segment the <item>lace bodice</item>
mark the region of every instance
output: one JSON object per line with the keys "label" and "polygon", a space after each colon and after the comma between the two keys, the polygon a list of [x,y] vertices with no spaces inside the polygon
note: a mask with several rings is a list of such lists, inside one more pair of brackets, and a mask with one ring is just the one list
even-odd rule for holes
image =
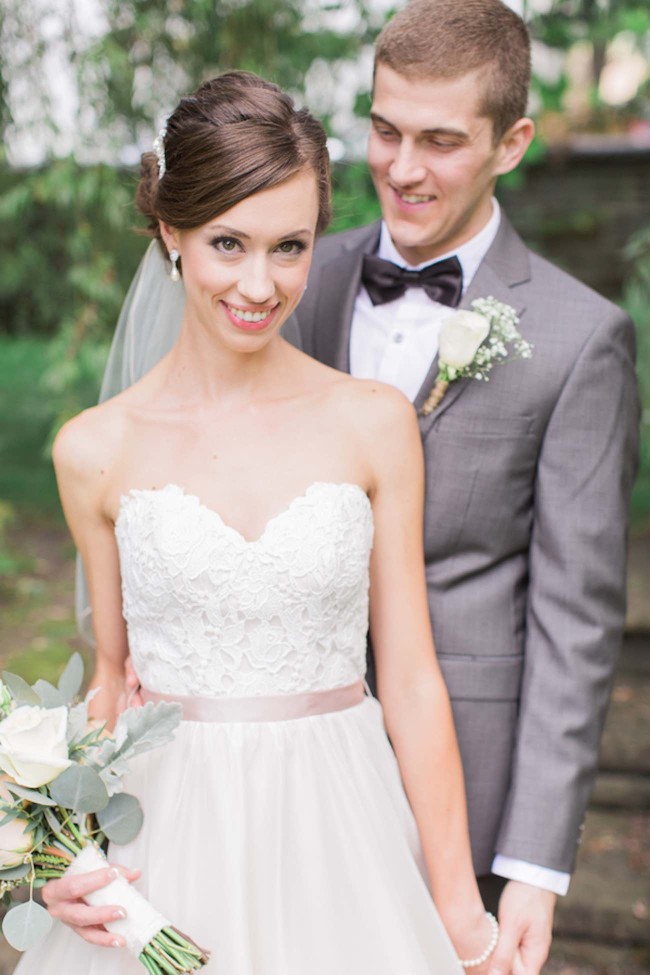
{"label": "lace bodice", "polygon": [[232,697],[297,693],[346,685],[364,675],[368,618],[368,566],[373,534],[372,508],[363,490],[356,484],[317,482],[268,523],[260,538],[252,542],[224,523],[219,514],[174,484],[159,490],[134,489],[122,497],[115,529],[120,555],[124,612],[135,669],[144,685],[157,692]]}

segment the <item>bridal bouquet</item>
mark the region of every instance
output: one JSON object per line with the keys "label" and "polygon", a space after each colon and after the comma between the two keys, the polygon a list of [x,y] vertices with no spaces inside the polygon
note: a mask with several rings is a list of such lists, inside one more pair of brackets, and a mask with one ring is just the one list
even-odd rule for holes
{"label": "bridal bouquet", "polygon": [[[39,679],[32,687],[16,675],[4,673],[0,686],[0,794],[0,894],[9,905],[13,888],[29,886],[29,901],[9,908],[2,926],[5,937],[17,950],[26,950],[44,939],[53,921],[47,911],[33,900],[33,889],[65,874],[90,872],[108,865],[101,846],[107,840],[119,844],[131,842],[141,828],[143,816],[137,797],[124,793],[122,781],[132,757],[170,741],[181,717],[181,706],[165,702],[124,711],[111,734],[104,726],[88,719],[88,706],[94,691],[82,701],[77,700],[83,677],[81,656],[74,654],[56,686]],[[139,959],[150,975],[175,975],[197,971],[207,963],[207,954],[177,930],[121,877],[85,898],[90,905],[119,904],[126,910],[126,918],[106,924],[107,929],[124,937],[128,950]]]}

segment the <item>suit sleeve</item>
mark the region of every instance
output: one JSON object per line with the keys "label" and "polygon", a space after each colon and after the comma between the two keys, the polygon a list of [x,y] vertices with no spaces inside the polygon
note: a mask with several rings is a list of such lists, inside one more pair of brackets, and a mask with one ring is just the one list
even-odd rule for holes
{"label": "suit sleeve", "polygon": [[624,625],[627,518],[632,483],[637,468],[639,403],[634,366],[634,327],[622,312],[610,311],[590,335],[567,379],[548,422],[538,463],[530,554],[525,661],[511,784],[497,844],[497,853],[560,871],[570,871],[574,864],[585,812],[597,768],[599,743]]}

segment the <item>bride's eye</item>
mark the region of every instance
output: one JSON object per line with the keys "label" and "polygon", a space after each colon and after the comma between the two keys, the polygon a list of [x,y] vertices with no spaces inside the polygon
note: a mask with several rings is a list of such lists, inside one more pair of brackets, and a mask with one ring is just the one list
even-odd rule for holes
{"label": "bride's eye", "polygon": [[303,252],[306,248],[305,242],[298,240],[288,240],[280,243],[277,248],[278,252],[284,255],[297,255]]}
{"label": "bride's eye", "polygon": [[240,242],[235,238],[231,237],[221,236],[212,239],[211,244],[217,251],[227,254],[235,254],[241,247]]}

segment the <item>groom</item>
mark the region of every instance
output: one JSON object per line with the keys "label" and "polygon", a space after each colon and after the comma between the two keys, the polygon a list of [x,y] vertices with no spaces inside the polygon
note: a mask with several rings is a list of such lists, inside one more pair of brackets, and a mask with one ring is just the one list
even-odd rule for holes
{"label": "groom", "polygon": [[[476,873],[509,878],[499,905],[502,935],[489,971],[509,974],[517,949],[526,973],[539,973],[549,947],[555,894],[566,893],[597,763],[599,740],[623,623],[626,513],[636,461],[638,412],[632,324],[621,311],[527,250],[491,196],[497,176],[516,168],[533,135],[533,125],[525,116],[529,79],[530,42],[523,22],[499,0],[414,0],[385,26],[377,42],[368,162],[382,209],[383,223],[322,239],[297,317],[304,351],[358,377],[372,377],[399,385],[417,408],[426,461],[425,547],[430,609],[436,647],[451,696],[465,771]],[[490,295],[517,310],[523,337],[534,345],[532,358],[495,367],[487,382],[456,380],[430,416],[420,412],[436,380],[439,325],[461,292],[461,308]],[[428,281],[417,287],[413,270],[433,264]]]}
{"label": "groom", "polygon": [[[566,893],[597,763],[598,746],[623,624],[626,517],[637,452],[638,402],[635,383],[633,325],[620,310],[526,249],[492,196],[496,178],[518,166],[534,133],[525,115],[530,71],[530,44],[524,22],[499,0],[413,0],[386,25],[377,42],[368,160],[384,216],[382,223],[325,238],[317,246],[309,287],[295,318],[303,349],[318,359],[356,375],[394,383],[408,395],[418,412],[426,463],[425,554],[431,616],[437,650],[451,697],[465,770],[474,861],[487,900],[500,897],[501,938],[490,964],[490,975],[538,975],[548,952],[556,895]],[[429,416],[420,412],[436,380],[439,327],[452,308],[491,295],[518,313],[521,333],[533,346],[532,358],[495,366],[487,381],[458,379]],[[116,383],[132,382],[154,363],[150,357]],[[111,361],[125,367],[118,339]]]}
{"label": "groom", "polygon": [[[324,238],[318,245],[307,292],[296,314],[303,350],[320,360],[359,377],[372,377],[400,386],[418,410],[426,463],[425,549],[430,611],[436,647],[451,697],[465,772],[474,862],[489,898],[499,883],[487,874],[509,879],[500,900],[501,939],[489,972],[538,974],[549,948],[555,895],[566,893],[597,764],[599,741],[623,624],[626,518],[637,453],[638,402],[635,382],[633,325],[620,310],[526,249],[492,196],[497,176],[517,167],[533,135],[533,123],[525,117],[530,70],[530,41],[523,21],[498,0],[413,0],[386,25],[377,42],[368,162],[382,209],[382,223]],[[457,379],[430,416],[421,412],[436,379],[439,326],[459,299],[466,310],[476,298],[493,297],[517,310],[523,337],[533,345],[532,357],[494,367],[487,382]]]}

